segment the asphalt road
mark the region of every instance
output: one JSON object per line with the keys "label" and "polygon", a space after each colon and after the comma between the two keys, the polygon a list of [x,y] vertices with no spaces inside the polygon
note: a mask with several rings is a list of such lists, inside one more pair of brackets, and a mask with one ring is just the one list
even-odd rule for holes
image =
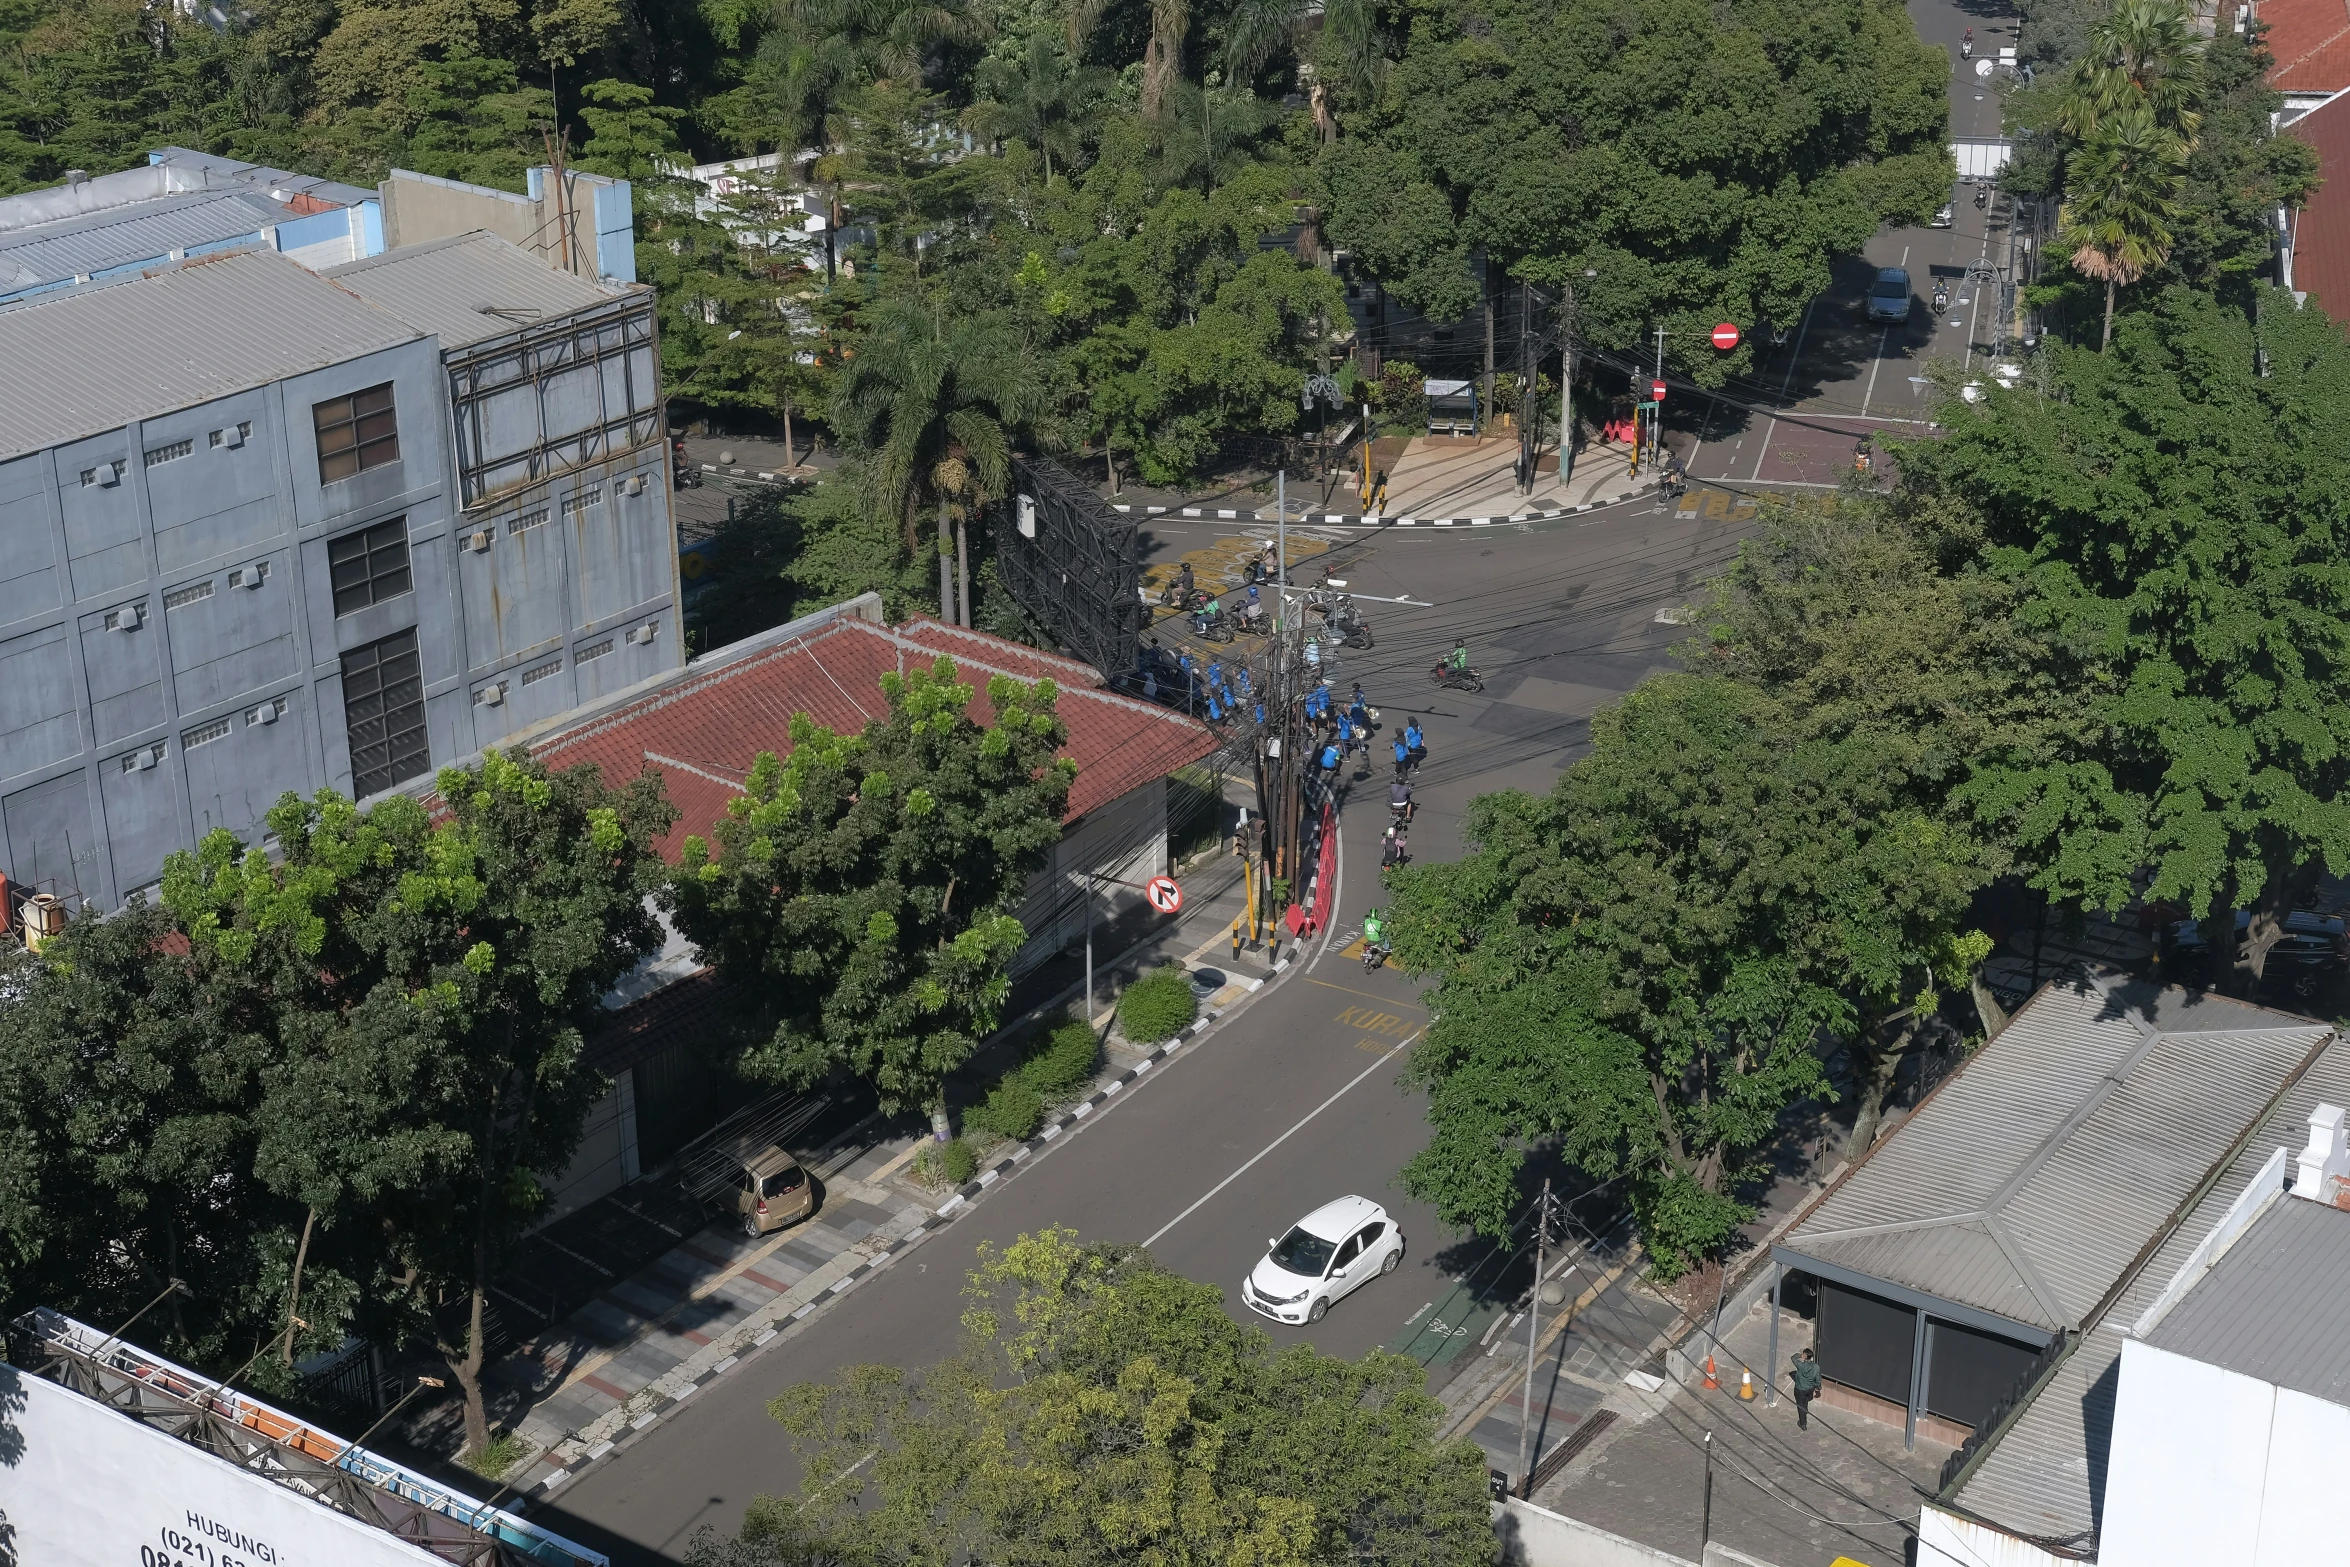
{"label": "asphalt road", "polygon": [[[1461,1243],[1394,1185],[1397,1169],[1424,1143],[1423,1102],[1397,1083],[1405,1052],[1424,1020],[1410,983],[1388,970],[1370,974],[1340,952],[1378,893],[1377,848],[1386,817],[1384,771],[1359,786],[1343,817],[1343,883],[1332,945],[1249,1000],[1215,1031],[1000,1181],[958,1220],[731,1372],[626,1449],[592,1468],[533,1515],[628,1565],[678,1560],[698,1526],[733,1529],[751,1498],[798,1483],[788,1440],[765,1409],[785,1387],[867,1361],[919,1367],[955,1346],[962,1284],[976,1246],[1060,1223],[1091,1239],[1146,1242],[1168,1266],[1226,1288],[1228,1307],[1284,1342],[1304,1340],[1350,1358],[1389,1341],[1483,1249]],[[1503,786],[1544,789],[1586,742],[1589,714],[1665,664],[1681,629],[1656,618],[1718,566],[1747,522],[1668,512],[1645,500],[1553,524],[1440,535],[1383,534],[1346,544],[1337,557],[1368,611],[1379,645],[1335,670],[1340,685],[1359,677],[1391,725],[1416,712],[1430,740],[1412,846],[1421,858],[1458,853],[1460,813],[1470,797]],[[1272,1236],[1319,1203],[1351,1191],[1387,1205],[1408,1237],[1404,1266],[1364,1286],[1313,1327],[1289,1328],[1247,1314],[1236,1288]],[[1426,670],[1462,634],[1490,684],[1479,698],[1433,692]],[[1153,524],[1160,549],[1197,547],[1179,526]],[[1410,596],[1415,607],[1368,601]]]}

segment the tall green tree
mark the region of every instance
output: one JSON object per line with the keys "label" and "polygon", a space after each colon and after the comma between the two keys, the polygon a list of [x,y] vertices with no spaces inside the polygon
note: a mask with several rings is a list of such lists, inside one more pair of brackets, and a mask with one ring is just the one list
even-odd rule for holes
{"label": "tall green tree", "polygon": [[2173,286],[2117,322],[2111,353],[2049,349],[2043,376],[1947,410],[1945,436],[1903,448],[1903,488],[1955,524],[1952,566],[1997,579],[2045,701],[2067,718],[1981,752],[1960,797],[2030,868],[2032,883],[2058,901],[2115,912],[2140,893],[2216,918],[2221,950],[2234,940],[2229,909],[2250,910],[2250,932],[2236,955],[2237,982],[2256,985],[2288,911],[2304,904],[2323,871],[2350,872],[2350,539],[2339,498],[2350,493],[2350,440],[2330,411],[2350,392],[2350,348],[2327,317],[2268,290],[2258,309]]}
{"label": "tall green tree", "polygon": [[204,1363],[244,1359],[278,1324],[291,1228],[301,1217],[255,1176],[255,1147],[273,1043],[259,995],[239,974],[187,949],[167,912],[137,898],[113,919],[80,918],[38,958],[17,954],[0,977],[6,996],[0,1039],[0,1299],[11,1313],[44,1304],[111,1325],[130,1316],[176,1278],[187,1285],[144,1320],[141,1337]]}
{"label": "tall green tree", "polygon": [[2178,134],[2162,127],[2144,104],[2132,104],[2102,116],[2091,139],[2073,153],[2068,170],[2065,205],[2060,214],[2059,244],[2070,250],[2073,268],[2104,286],[2104,316],[2100,349],[2110,346],[2117,289],[2133,284],[2167,259],[2173,240],[2170,224],[2177,214],[2187,160],[2187,145]]}
{"label": "tall green tree", "polygon": [[986,498],[1008,494],[1013,444],[1045,414],[1045,389],[1040,369],[1007,313],[959,314],[943,294],[886,297],[860,324],[853,357],[839,376],[831,416],[835,430],[869,454],[867,474],[875,511],[898,520],[909,557],[920,552],[915,519],[925,500],[937,504],[941,619],[956,620],[951,572],[956,551],[949,531],[954,505],[967,488]]}
{"label": "tall green tree", "polygon": [[1050,680],[1028,686],[998,675],[987,684],[987,725],[970,713],[972,694],[945,660],[883,679],[888,716],[846,736],[794,715],[788,758],[762,752],[712,843],[690,836],[665,901],[678,926],[744,997],[749,1042],[738,1068],[756,1078],[806,1085],[841,1067],[872,1081],[886,1106],[922,1105],[944,1129],[943,1081],[997,1024],[1008,989],[1006,967],[1026,936],[1012,909],[1058,839],[1075,765],[1055,754],[1066,738]]}
{"label": "tall green tree", "polygon": [[553,774],[525,754],[489,753],[478,767],[444,769],[435,782],[444,816],[397,795],[362,812],[328,790],[312,801],[282,800],[269,819],[283,857],[275,861],[219,832],[167,864],[164,895],[201,954],[255,971],[272,991],[283,1058],[271,1075],[276,1126],[262,1167],[318,1220],[361,1219],[399,1269],[399,1294],[380,1308],[436,1345],[463,1393],[466,1452],[480,1454],[491,1442],[481,1380],[488,1290],[514,1237],[548,1200],[538,1174],[560,1170],[577,1146],[587,1110],[608,1084],[581,1061],[583,1030],[598,1017],[601,997],[662,939],[646,900],[662,873],[650,845],[674,818],[651,774],[613,791],[589,768]]}
{"label": "tall green tree", "polygon": [[2200,125],[2203,85],[2200,73],[2202,41],[2190,8],[2179,0],[2117,0],[2091,27],[2081,56],[2075,61],[2065,91],[2061,123],[2066,133],[2085,142],[2096,138],[2107,119],[2133,109],[2144,109],[2159,128],[2182,141],[2191,140]]}
{"label": "tall green tree", "polygon": [[1071,59],[1057,34],[1041,27],[1031,33],[1020,56],[983,59],[973,77],[978,99],[963,115],[963,124],[975,134],[993,141],[1017,139],[1034,148],[1043,160],[1046,185],[1054,183],[1056,157],[1064,177],[1076,167],[1090,138],[1091,123],[1112,88],[1109,73]]}
{"label": "tall green tree", "polygon": [[1922,44],[1901,7],[1878,0],[1801,5],[1755,0],[1708,6],[1692,0],[1574,0],[1566,5],[1511,3],[1416,17],[1401,59],[1348,133],[1319,154],[1328,234],[1404,301],[1441,320],[1461,317],[1480,302],[1475,257],[1482,252],[1491,272],[1576,294],[1578,330],[1601,345],[1634,348],[1660,323],[1668,329],[1667,354],[1700,380],[1752,370],[1749,348],[1720,356],[1703,339],[1715,321],[1793,323],[1811,299],[1829,289],[1831,261],[1856,252],[1883,222],[1923,221],[1948,194],[1947,56]]}
{"label": "tall green tree", "polygon": [[931,1564],[983,1561],[1038,1567],[1105,1560],[1246,1562],[1278,1567],[1365,1560],[1434,1567],[1484,1560],[1493,1550],[1482,1458],[1472,1443],[1437,1439],[1443,1415],[1414,1361],[1380,1351],[1349,1363],[1302,1345],[1274,1353],[1262,1332],[1233,1322],[1217,1289],[1172,1275],[1137,1247],[1081,1246],[1069,1230],[1049,1230],[982,1253],[972,1280],[964,1351],[912,1376],[884,1366],[851,1367],[833,1384],[794,1387],[771,1405],[811,1476],[798,1497],[758,1499],[736,1541],[704,1531],[688,1555],[696,1567],[778,1567],[818,1561]]}
{"label": "tall green tree", "polygon": [[1450,1221],[1505,1236],[1524,1201],[1518,1177],[1530,1150],[1543,1145],[1595,1177],[1623,1177],[1646,1246],[1672,1272],[1711,1254],[1750,1212],[1740,1192],[1791,1104],[1830,1095],[1822,1053],[1892,1015],[1950,943],[1977,879],[1971,843],[1907,801],[1900,749],[1871,737],[1798,738],[1760,694],[1722,679],[1657,676],[1593,722],[1593,752],[1566,770],[1547,798],[1509,792],[1474,800],[1464,828],[1472,850],[1459,862],[1411,867],[1397,878],[1391,907],[1399,962],[1436,979],[1430,1031],[1413,1052],[1409,1074],[1430,1089],[1431,1143],[1404,1167],[1404,1185]]}

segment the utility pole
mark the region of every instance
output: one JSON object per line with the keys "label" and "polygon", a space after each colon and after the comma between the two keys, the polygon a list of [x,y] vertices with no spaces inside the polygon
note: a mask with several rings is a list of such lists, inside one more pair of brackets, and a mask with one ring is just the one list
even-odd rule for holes
{"label": "utility pole", "polygon": [[1528,1317],[1528,1342],[1518,1459],[1519,1492],[1522,1498],[1530,1500],[1532,1488],[1529,1464],[1529,1446],[1534,1422],[1532,1404],[1540,1298],[1546,1264],[1547,1229],[1550,1221],[1551,1183],[1546,1177],[1536,1212],[1537,1263],[1529,1294]]}
{"label": "utility pole", "polygon": [[1495,374],[1495,318],[1490,253],[1481,257],[1481,290],[1484,314],[1484,364],[1482,398],[1478,412],[1477,431],[1482,434],[1491,415]]}
{"label": "utility pole", "polygon": [[1521,494],[1531,494],[1534,487],[1537,446],[1535,437],[1540,411],[1535,395],[1536,377],[1532,333],[1532,291],[1531,284],[1521,281],[1518,416],[1520,426],[1519,487]]}
{"label": "utility pole", "polygon": [[1701,1540],[1699,1557],[1702,1562],[1710,1542],[1710,1525],[1713,1488],[1713,1432],[1709,1428],[1704,1437],[1704,1455],[1705,1461],[1701,1526]]}

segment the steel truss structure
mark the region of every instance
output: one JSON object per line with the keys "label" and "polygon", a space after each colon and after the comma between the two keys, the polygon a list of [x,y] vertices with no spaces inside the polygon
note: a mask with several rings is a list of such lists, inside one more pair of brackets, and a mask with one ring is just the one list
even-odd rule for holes
{"label": "steel truss structure", "polygon": [[470,510],[514,490],[565,472],[619,457],[662,440],[655,317],[650,302],[632,301],[544,328],[530,327],[448,356],[447,371],[456,437],[462,508]]}
{"label": "steel truss structure", "polygon": [[272,1482],[428,1551],[455,1567],[609,1567],[607,1558],[497,1508],[481,1505],[430,1479],[249,1396],[46,1308],[37,1308],[10,1325],[10,1360],[22,1368]]}
{"label": "steel truss structure", "polygon": [[[1113,511],[1093,490],[1048,459],[1015,458],[1016,498],[994,508],[992,524],[1004,581],[1018,604],[1070,653],[1091,664],[1108,680],[1132,670],[1147,612],[1141,597],[1140,549],[1136,522]],[[1032,520],[1033,535],[1023,530],[1023,518]]]}

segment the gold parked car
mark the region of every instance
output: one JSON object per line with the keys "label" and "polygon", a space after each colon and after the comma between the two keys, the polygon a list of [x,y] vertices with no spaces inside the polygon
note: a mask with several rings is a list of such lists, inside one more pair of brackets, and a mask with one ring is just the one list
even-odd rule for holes
{"label": "gold parked car", "polygon": [[772,1145],[742,1162],[737,1183],[737,1207],[746,1235],[758,1237],[810,1216],[814,1208],[814,1188],[806,1172],[788,1151],[779,1146]]}

